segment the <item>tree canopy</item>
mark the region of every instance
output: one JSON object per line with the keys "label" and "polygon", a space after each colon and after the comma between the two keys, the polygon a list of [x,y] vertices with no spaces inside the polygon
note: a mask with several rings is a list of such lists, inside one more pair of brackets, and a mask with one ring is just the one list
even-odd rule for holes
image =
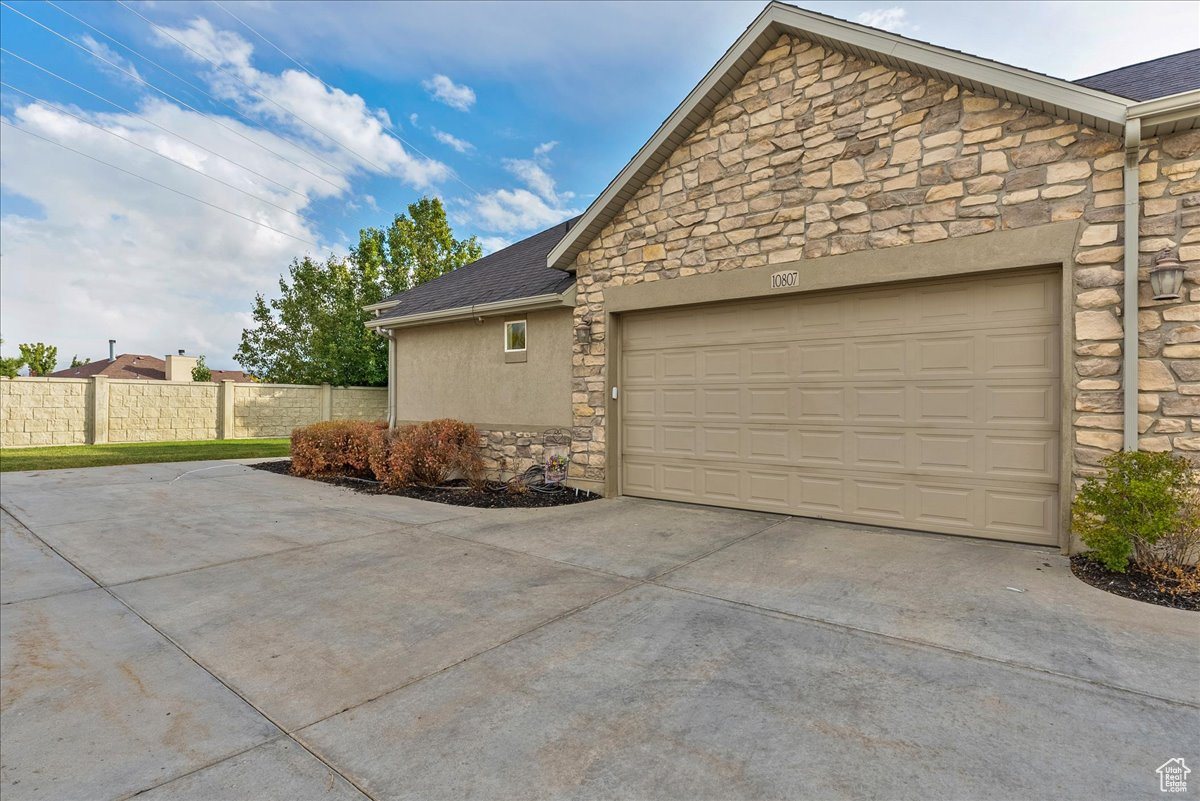
{"label": "tree canopy", "polygon": [[370,227],[360,231],[360,238],[347,259],[330,256],[324,262],[307,257],[295,260],[279,282],[279,297],[269,300],[258,293],[252,310],[253,327],[245,329],[235,358],[245,370],[264,382],[380,386],[387,383],[386,339],[364,327],[370,315],[362,309],[394,293],[404,291],[482,257],[482,251],[475,237],[455,239],[440,199],[423,198],[408,206],[407,214],[398,214],[386,229]]}
{"label": "tree canopy", "polygon": [[31,376],[45,376],[55,371],[57,360],[57,347],[39,343],[31,343],[19,344],[20,361],[28,367]]}

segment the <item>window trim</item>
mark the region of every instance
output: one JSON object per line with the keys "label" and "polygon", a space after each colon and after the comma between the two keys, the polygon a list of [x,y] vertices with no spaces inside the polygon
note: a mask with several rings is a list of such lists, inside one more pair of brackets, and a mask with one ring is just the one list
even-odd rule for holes
{"label": "window trim", "polygon": [[[505,354],[522,354],[527,352],[528,348],[528,326],[527,319],[523,318],[522,319],[506,320],[504,323],[503,341]],[[524,326],[525,341],[523,347],[519,348],[509,348],[509,335],[510,327],[518,323]]]}

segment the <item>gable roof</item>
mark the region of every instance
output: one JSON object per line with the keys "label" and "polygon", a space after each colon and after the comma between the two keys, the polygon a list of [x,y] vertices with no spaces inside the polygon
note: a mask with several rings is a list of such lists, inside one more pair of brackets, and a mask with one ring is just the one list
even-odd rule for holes
{"label": "gable roof", "polygon": [[[51,373],[49,377],[66,378],[87,378],[99,376],[120,380],[166,380],[165,367],[165,360],[153,356],[138,354],[121,354],[111,361],[104,359],[90,362],[74,368],[67,368]],[[232,380],[241,383],[254,382],[253,378],[244,372],[237,370],[220,370],[212,369],[212,381]]]}
{"label": "gable roof", "polygon": [[[816,13],[778,2],[771,2],[582,215],[578,224],[550,252],[547,263],[556,269],[571,270],[576,256],[595,238],[624,205],[744,77],[783,34],[787,34],[900,71],[942,80],[1112,134],[1123,134],[1131,102],[1108,92]],[[1195,126],[1196,113],[1181,114],[1172,106],[1167,130],[1181,130]],[[1154,135],[1154,126],[1143,121],[1142,134]],[[1188,105],[1197,100],[1186,96]]]}
{"label": "gable roof", "polygon": [[533,297],[561,294],[574,285],[574,276],[547,267],[546,258],[552,247],[557,244],[579,218],[575,217],[411,289],[391,296],[369,308],[385,308],[380,316],[369,323],[372,327],[386,325],[388,321],[411,316]]}
{"label": "gable roof", "polygon": [[1137,101],[1147,101],[1200,88],[1200,48],[1126,66],[1079,79],[1074,83]]}

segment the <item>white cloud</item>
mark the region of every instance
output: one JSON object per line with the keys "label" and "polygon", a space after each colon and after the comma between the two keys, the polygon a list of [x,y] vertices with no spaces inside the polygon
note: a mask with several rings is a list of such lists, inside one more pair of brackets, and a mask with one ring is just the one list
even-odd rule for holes
{"label": "white cloud", "polygon": [[421,83],[435,100],[460,111],[469,111],[476,101],[475,91],[468,86],[457,84],[446,75],[437,74]]}
{"label": "white cloud", "polygon": [[[357,169],[396,177],[417,188],[425,188],[450,176],[450,169],[439,161],[417,156],[407,151],[402,143],[386,131],[392,123],[385,109],[371,109],[361,97],[334,87],[327,87],[309,74],[296,70],[287,70],[277,75],[260,71],[251,65],[252,46],[236,34],[215,29],[209,21],[196,17],[184,28],[165,29],[165,34],[159,34],[162,44],[179,47],[178,41],[224,68],[208,72],[209,82],[215,93],[237,104],[242,111],[284,128],[292,135],[302,140],[307,148],[320,150],[322,159],[341,168]],[[199,60],[193,51],[182,49],[184,55]]]}
{"label": "white cloud", "polygon": [[537,157],[545,156],[551,152],[559,143],[556,141],[549,141],[536,146],[534,150],[534,156]]}
{"label": "white cloud", "polygon": [[409,115],[410,124],[415,127],[419,127],[418,126],[419,115],[414,112]]}
{"label": "white cloud", "polygon": [[513,243],[504,237],[492,236],[482,236],[477,239],[484,252],[484,256],[490,254],[510,246]]}
{"label": "white cloud", "polygon": [[124,81],[140,85],[143,78],[133,63],[119,54],[111,48],[86,34],[80,37],[79,42],[92,53],[101,59],[100,68]]}
{"label": "white cloud", "polygon": [[575,193],[558,191],[555,180],[549,173],[550,161],[546,155],[556,143],[546,143],[535,148],[534,157],[527,159],[505,159],[503,163],[506,169],[525,186],[515,188],[499,189],[477,197],[474,202],[473,219],[482,229],[510,234],[527,232],[544,228],[580,213],[569,205]]}
{"label": "white cloud", "polygon": [[[256,124],[225,115],[187,110],[163,99],[141,99],[135,115],[70,108],[73,113],[148,148],[150,153],[41,104],[6,105],[5,121],[300,239],[318,243],[316,247],[220,211],[6,127],[0,140],[0,175],[6,195],[26,199],[36,212],[13,213],[23,202],[6,207],[0,226],[3,254],[0,305],[6,353],[19,342],[42,341],[57,345],[64,364],[72,354],[97,357],[107,352],[107,338],[117,338],[119,351],[160,355],[181,348],[206,355],[212,367],[230,367],[256,291],[269,294],[293,258],[309,253],[320,258],[334,248],[307,216],[318,201],[338,199],[337,205],[377,208],[371,195],[354,196],[354,181],[365,173],[381,173],[422,189],[450,173],[443,163],[414,155],[385,133],[386,112],[368,107],[359,96],[326,87],[303,72],[266,73],[252,66],[253,49],[241,38],[196,20],[171,32],[228,67],[251,86],[288,107],[362,155],[351,155],[228,77],[212,70],[204,73],[212,93],[228,98]],[[155,152],[187,164],[202,175],[159,158]],[[275,182],[264,179],[214,154],[218,152]],[[217,178],[251,194],[244,194],[203,177]],[[176,132],[196,145],[171,136],[155,125]]]}
{"label": "white cloud", "polygon": [[460,153],[465,153],[474,149],[474,145],[467,141],[460,139],[449,133],[435,129],[433,129],[433,134],[434,138],[443,143]]}
{"label": "white cloud", "polygon": [[885,8],[879,8],[862,12],[856,16],[855,21],[867,26],[899,33],[914,33],[918,28],[907,20],[907,11],[902,7],[896,6]]}

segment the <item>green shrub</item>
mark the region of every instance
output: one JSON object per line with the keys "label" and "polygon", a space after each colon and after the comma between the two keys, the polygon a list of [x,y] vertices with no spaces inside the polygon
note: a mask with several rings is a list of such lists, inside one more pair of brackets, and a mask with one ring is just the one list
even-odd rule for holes
{"label": "green shrub", "polygon": [[1142,565],[1161,563],[1184,564],[1196,558],[1195,550],[1200,532],[1200,514],[1194,468],[1189,459],[1164,453],[1118,452],[1104,458],[1105,474],[1087,479],[1075,499],[1072,511],[1073,528],[1098,561],[1111,570],[1124,573],[1131,559]]}
{"label": "green shrub", "polygon": [[375,432],[369,450],[370,468],[378,480],[390,487],[439,486],[454,478],[463,478],[473,485],[483,480],[484,467],[478,430],[472,425],[451,419],[440,419],[416,425],[406,426],[390,431]]}
{"label": "green shrub", "polygon": [[296,475],[306,476],[336,474],[361,475],[370,472],[369,451],[372,435],[386,427],[386,423],[361,421],[331,421],[313,424],[295,429],[291,436],[292,473]]}

